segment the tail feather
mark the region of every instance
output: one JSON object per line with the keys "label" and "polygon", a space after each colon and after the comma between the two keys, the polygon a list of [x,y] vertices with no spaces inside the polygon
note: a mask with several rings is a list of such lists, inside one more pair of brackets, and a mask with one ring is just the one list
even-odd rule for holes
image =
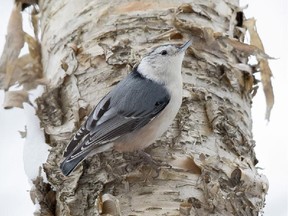
{"label": "tail feather", "polygon": [[67,146],[64,152],[63,156],[66,157],[73,151],[85,135],[88,135],[86,134],[90,131],[85,128],[85,124],[83,125],[81,127],[74,136],[71,140],[69,144]]}
{"label": "tail feather", "polygon": [[[79,141],[79,137],[83,135],[84,137],[83,133],[74,137],[76,138],[72,140],[69,145],[66,152],[64,154],[65,160],[60,164],[60,168],[62,172],[65,176],[68,176],[78,165],[80,163],[89,155],[91,156],[98,153],[106,151],[112,148],[114,144],[109,141],[109,142],[97,143],[97,145],[93,145],[95,144],[90,140],[90,136],[86,136],[82,142],[78,143]],[[75,143],[71,142],[75,140]],[[82,130],[83,131],[86,133],[86,131]]]}
{"label": "tail feather", "polygon": [[89,153],[89,151],[85,151],[87,152],[84,152],[80,155],[74,158],[73,158],[70,156],[66,158],[65,159],[61,164],[60,167],[61,170],[64,175],[67,176],[76,168],[78,164],[84,160]]}

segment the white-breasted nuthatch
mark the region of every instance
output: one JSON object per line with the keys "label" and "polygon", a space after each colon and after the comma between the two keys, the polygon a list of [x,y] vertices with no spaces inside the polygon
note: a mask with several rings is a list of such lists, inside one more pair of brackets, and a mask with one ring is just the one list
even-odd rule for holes
{"label": "white-breasted nuthatch", "polygon": [[181,67],[185,52],[185,50],[193,43],[189,40],[180,47],[171,44],[159,46],[149,53],[144,56],[139,64],[100,101],[74,136],[68,145],[64,153],[65,158],[60,167],[64,175],[69,175],[79,163],[87,157],[113,148],[118,151],[123,152],[138,150],[145,148],[151,144],[166,131],[178,112],[182,102],[182,84]]}

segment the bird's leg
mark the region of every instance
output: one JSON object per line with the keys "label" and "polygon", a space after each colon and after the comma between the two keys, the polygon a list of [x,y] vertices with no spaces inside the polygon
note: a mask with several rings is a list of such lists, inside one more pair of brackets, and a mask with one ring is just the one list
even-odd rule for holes
{"label": "bird's leg", "polygon": [[159,161],[158,159],[158,161],[151,157],[151,155],[142,150],[141,150],[139,151],[138,152],[138,153],[140,157],[141,159],[142,157],[142,161],[143,161],[150,165],[153,170],[155,170],[156,174],[157,175],[152,178],[157,178],[159,176],[160,172],[160,168],[164,166],[170,168],[171,168],[171,166],[165,162]]}
{"label": "bird's leg", "polygon": [[153,159],[151,155],[142,150],[139,150],[138,152],[139,156],[143,159],[141,160],[147,163],[153,167],[153,168],[158,169],[159,169],[159,168],[162,164],[162,162],[161,161],[157,161],[154,159]]}
{"label": "bird's leg", "polygon": [[[156,171],[157,175],[153,177],[155,178],[158,177],[160,170],[160,168],[164,166],[170,168],[171,168],[171,166],[164,162],[157,160],[153,159],[150,154],[149,154],[142,150],[138,150],[132,154],[126,155],[126,153],[124,157],[128,160],[130,165],[134,165],[134,166],[138,164],[143,163],[143,162],[149,165],[150,165],[151,168]],[[127,169],[129,169],[128,167]]]}
{"label": "bird's leg", "polygon": [[143,159],[142,160],[150,165],[155,169],[159,169],[159,167],[164,167],[162,166],[166,167],[171,168],[171,166],[165,162],[157,160],[153,158],[152,157],[151,155],[142,150],[139,150],[138,152],[139,156]]}

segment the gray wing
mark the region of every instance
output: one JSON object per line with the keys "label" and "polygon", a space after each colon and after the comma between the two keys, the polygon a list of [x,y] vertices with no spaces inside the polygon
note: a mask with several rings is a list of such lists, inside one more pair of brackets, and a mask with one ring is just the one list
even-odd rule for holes
{"label": "gray wing", "polygon": [[[62,172],[68,174],[93,150],[102,147],[123,135],[136,130],[144,126],[154,118],[166,107],[170,100],[170,96],[167,90],[163,86],[143,77],[138,73],[136,68],[107,95],[102,99],[89,116],[87,120],[78,131],[67,147],[64,155],[66,158],[61,165]],[[65,164],[70,167],[65,169],[65,168]]]}

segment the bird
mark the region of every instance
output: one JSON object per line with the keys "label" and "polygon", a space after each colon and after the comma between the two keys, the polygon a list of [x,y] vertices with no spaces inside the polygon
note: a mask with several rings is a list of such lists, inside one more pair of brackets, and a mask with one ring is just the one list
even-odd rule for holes
{"label": "bird", "polygon": [[169,44],[160,45],[148,52],[126,77],[121,80],[107,95],[102,98],[89,115],[86,120],[75,134],[65,149],[63,156],[64,159],[60,165],[61,172],[67,177],[84,159],[90,156],[113,149],[119,152],[130,152],[138,150],[142,150],[150,145],[168,129],[179,111],[182,101],[182,90],[183,88],[181,70],[185,52],[193,41],[189,40],[181,45]]}

